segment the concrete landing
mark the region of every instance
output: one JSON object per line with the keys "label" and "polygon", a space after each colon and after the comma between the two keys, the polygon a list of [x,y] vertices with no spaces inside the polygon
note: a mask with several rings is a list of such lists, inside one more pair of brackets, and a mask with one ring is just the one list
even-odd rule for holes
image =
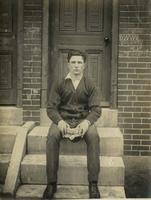
{"label": "concrete landing", "polygon": [[[55,195],[54,199],[89,199],[88,192],[88,186],[82,186],[64,185],[58,185],[57,193]],[[44,190],[45,190],[46,186],[44,185],[24,185],[20,186],[16,194],[16,197],[19,198],[42,198]],[[124,188],[119,186],[109,187],[101,186],[99,188],[101,195],[102,198],[125,198],[125,195]]]}
{"label": "concrete landing", "polygon": [[[87,165],[86,156],[62,156],[64,155],[60,156],[60,162],[58,176],[58,184],[64,184],[83,185],[87,185]],[[46,155],[44,154],[42,155],[26,155],[21,165],[21,177],[22,183],[27,184],[46,184]],[[100,169],[99,184],[105,186],[123,186],[124,184],[124,164],[122,158],[118,157],[100,157]]]}

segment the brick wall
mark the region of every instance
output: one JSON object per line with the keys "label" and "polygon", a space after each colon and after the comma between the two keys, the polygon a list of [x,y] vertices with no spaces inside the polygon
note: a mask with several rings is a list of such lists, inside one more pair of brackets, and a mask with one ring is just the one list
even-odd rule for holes
{"label": "brick wall", "polygon": [[118,98],[119,120],[119,124],[124,134],[124,147],[125,155],[151,155],[151,0],[119,0],[120,4],[119,19],[119,53],[118,86]]}
{"label": "brick wall", "polygon": [[40,110],[40,100],[41,78],[41,54],[42,49],[41,45],[42,25],[42,1],[40,0],[24,0],[24,56],[23,77],[23,94],[22,98],[23,108],[23,115],[24,121],[27,121],[32,120],[38,122],[39,122]]}

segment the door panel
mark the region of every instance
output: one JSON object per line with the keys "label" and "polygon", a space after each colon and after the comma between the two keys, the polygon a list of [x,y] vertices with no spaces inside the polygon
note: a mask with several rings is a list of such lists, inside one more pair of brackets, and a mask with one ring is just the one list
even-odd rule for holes
{"label": "door panel", "polygon": [[75,31],[76,25],[76,1],[74,0],[62,0],[58,3],[60,3],[59,8],[60,9],[59,16],[60,16],[59,21],[59,27],[60,31]]}
{"label": "door panel", "polygon": [[16,68],[15,70],[16,64],[16,36],[16,21],[14,13],[15,13],[15,1],[13,0],[0,0],[0,104],[5,105],[11,105],[16,104]]}
{"label": "door panel", "polygon": [[50,70],[50,76],[51,82],[53,78],[60,79],[67,74],[67,59],[66,61],[67,54],[70,49],[78,49],[85,52],[87,57],[87,65],[85,73],[94,80],[102,95],[102,101],[104,105],[109,105],[110,97],[110,64],[111,44],[110,42],[106,43],[104,40],[105,35],[108,35],[110,38],[111,24],[111,19],[110,15],[107,15],[106,12],[111,13],[111,0],[55,0],[53,6],[54,13],[52,19],[51,29],[50,36],[51,41],[50,44],[51,53],[50,60],[51,65]]}
{"label": "door panel", "polygon": [[103,3],[105,2],[98,0],[94,0],[96,1],[90,0],[85,3],[87,3],[86,8],[86,30],[88,31],[92,31],[92,32],[96,31],[99,32],[103,30]]}
{"label": "door panel", "polygon": [[1,74],[0,80],[0,84],[1,88],[6,89],[10,89],[12,84],[11,74],[12,68],[12,59],[11,55],[6,54],[6,55],[4,54],[3,56],[1,53],[0,58],[0,64],[1,62],[0,67],[1,65],[0,70],[0,76]]}
{"label": "door panel", "polygon": [[95,83],[99,88],[101,91],[101,85],[102,85],[101,81],[100,74],[102,74],[102,68],[103,58],[102,51],[98,52],[96,52],[88,53],[87,58],[87,70],[86,70],[88,77],[90,77]]}

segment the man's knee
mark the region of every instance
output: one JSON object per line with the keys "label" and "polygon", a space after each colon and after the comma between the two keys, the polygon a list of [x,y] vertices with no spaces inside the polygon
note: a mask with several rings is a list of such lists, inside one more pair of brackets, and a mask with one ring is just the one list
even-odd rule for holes
{"label": "man's knee", "polygon": [[85,135],[85,138],[86,142],[90,143],[91,142],[97,142],[95,143],[99,142],[99,136],[96,128],[93,124],[92,127],[91,125]]}
{"label": "man's knee", "polygon": [[57,126],[58,125],[52,124],[49,130],[48,137],[47,138],[47,142],[52,141],[60,141],[61,137],[61,133]]}

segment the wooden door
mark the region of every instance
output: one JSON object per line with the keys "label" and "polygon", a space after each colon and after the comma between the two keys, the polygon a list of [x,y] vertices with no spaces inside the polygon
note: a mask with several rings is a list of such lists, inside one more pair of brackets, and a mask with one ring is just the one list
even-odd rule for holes
{"label": "wooden door", "polygon": [[51,8],[52,8],[51,13],[54,13],[51,15],[50,36],[50,47],[51,51],[50,58],[50,80],[54,81],[53,78],[61,78],[67,74],[67,62],[66,58],[67,54],[70,49],[77,49],[81,50],[85,52],[87,56],[87,67],[85,71],[88,75],[90,77],[93,79],[100,91],[102,96],[102,106],[109,106],[110,98],[110,80],[111,76],[110,67],[111,62],[110,58],[111,50],[111,21],[112,17],[111,12],[112,5],[111,4],[111,0],[56,0],[52,1]]}
{"label": "wooden door", "polygon": [[0,0],[0,104],[3,105],[12,105],[16,104],[16,8],[15,10],[16,5],[16,1],[14,0]]}

